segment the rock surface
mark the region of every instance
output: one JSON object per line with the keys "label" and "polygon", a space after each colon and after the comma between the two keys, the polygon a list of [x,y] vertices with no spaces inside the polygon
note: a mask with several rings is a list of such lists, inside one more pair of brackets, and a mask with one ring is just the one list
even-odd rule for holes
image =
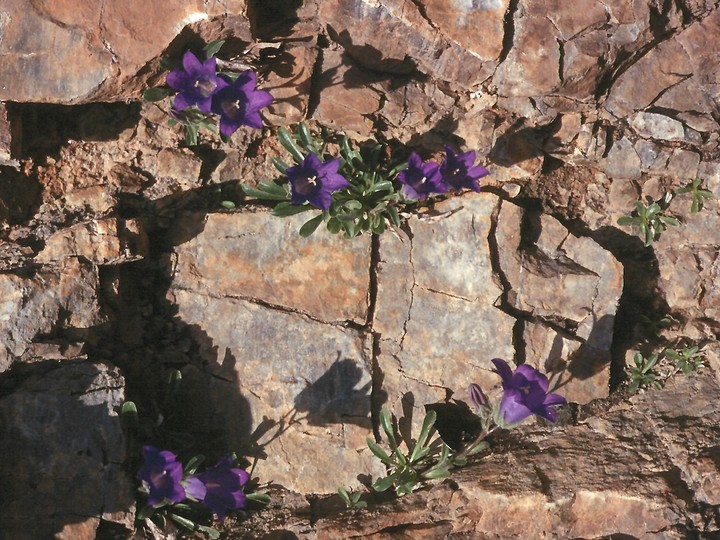
{"label": "rock surface", "polygon": [[90,363],[79,359],[56,363],[44,362],[28,365],[24,373],[13,376],[1,375],[3,392],[0,398],[0,452],[3,457],[0,468],[4,504],[0,512],[0,528],[4,537],[22,539],[51,538],[75,538],[79,540],[95,538],[101,519],[132,529],[134,516],[134,499],[132,483],[124,469],[126,443],[117,412],[124,398],[124,381],[117,368],[101,363]]}
{"label": "rock surface", "polygon": [[[720,46],[720,7],[717,1],[635,2],[588,0],[572,3],[525,0],[438,1],[365,0],[96,3],[8,0],[0,8],[0,216],[0,410],[3,418],[44,419],[51,410],[77,441],[94,441],[91,455],[77,454],[27,489],[9,472],[19,502],[41,495],[55,513],[36,520],[38,536],[91,537],[111,522],[128,527],[132,475],[121,476],[115,505],[95,468],[86,483],[67,476],[105,445],[121,445],[113,412],[124,392],[117,365],[141,404],[152,409],[161,380],[172,370],[182,370],[185,424],[215,452],[238,451],[257,463],[253,474],[301,493],[281,492],[280,499],[300,510],[284,528],[301,537],[483,534],[487,537],[583,538],[613,536],[681,538],[718,531],[717,400],[718,273],[720,166],[716,53]],[[346,131],[357,138],[376,137],[431,156],[448,144],[470,151],[493,172],[487,192],[446,199],[377,239],[362,236],[349,243],[321,232],[306,240],[295,235],[305,216],[281,221],[246,205],[236,185],[273,177],[274,128],[306,119]],[[499,392],[498,378],[490,369],[493,356],[533,365],[550,374],[552,387],[572,402],[565,425],[527,427],[522,440],[499,438],[495,453],[443,484],[367,512],[328,518],[312,493],[328,493],[384,472],[364,442],[377,432],[380,406],[389,404],[405,433],[415,433],[425,404],[464,401],[467,384],[478,381],[490,393]],[[132,103],[148,85],[163,84],[158,60],[230,35],[224,59],[256,65],[261,86],[275,95],[263,132],[241,128],[227,145],[207,132],[195,148],[182,147],[183,131],[166,125],[167,104]],[[696,344],[707,353],[703,378],[675,378],[666,390],[619,401],[627,357]],[[693,215],[689,195],[676,194],[666,211],[681,220],[646,249],[633,229],[616,225],[639,201],[659,201],[697,176],[715,196]],[[71,420],[96,377],[110,380],[97,408],[102,419]],[[0,536],[21,526],[11,514],[3,514]],[[666,357],[657,368],[661,380],[677,369]],[[60,434],[53,431],[53,453],[67,457]],[[39,459],[40,439],[30,437],[28,455]],[[114,446],[106,473],[125,458]],[[17,456],[26,452],[4,437],[0,442]],[[220,211],[223,199],[237,202],[236,212]],[[97,435],[94,426],[109,419],[111,426]],[[255,538],[269,526],[253,522]],[[619,403],[603,412],[605,398]]]}

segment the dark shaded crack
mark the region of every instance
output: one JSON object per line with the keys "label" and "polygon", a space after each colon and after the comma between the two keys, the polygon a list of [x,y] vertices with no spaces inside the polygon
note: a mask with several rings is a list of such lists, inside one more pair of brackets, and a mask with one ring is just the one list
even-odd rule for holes
{"label": "dark shaded crack", "polygon": [[410,0],[411,3],[415,5],[420,15],[433,29],[437,29],[437,26],[429,16],[428,16],[426,8],[420,0]]}
{"label": "dark shaded crack", "polygon": [[510,0],[507,11],[506,11],[503,22],[504,35],[503,36],[501,52],[497,61],[498,66],[504,62],[512,49],[514,41],[515,27],[515,14],[518,8],[519,0]]}
{"label": "dark shaded crack", "polygon": [[564,66],[565,52],[564,48],[565,42],[558,38],[557,41],[559,53],[558,68],[558,73],[560,84],[564,84]]}
{"label": "dark shaded crack", "polygon": [[603,96],[607,96],[615,83],[624,73],[662,43],[669,40],[677,34],[679,28],[667,28],[661,27],[663,22],[667,23],[667,9],[661,12],[651,10],[650,21],[651,30],[653,34],[654,38],[634,52],[619,51],[615,62],[603,75],[598,82],[594,95],[595,101],[600,100]]}
{"label": "dark shaded crack", "polygon": [[323,34],[319,34],[316,45],[317,55],[313,64],[310,80],[310,87],[308,93],[308,106],[306,118],[312,118],[319,105],[322,88],[322,69],[324,58],[324,50],[329,47],[329,39]]}

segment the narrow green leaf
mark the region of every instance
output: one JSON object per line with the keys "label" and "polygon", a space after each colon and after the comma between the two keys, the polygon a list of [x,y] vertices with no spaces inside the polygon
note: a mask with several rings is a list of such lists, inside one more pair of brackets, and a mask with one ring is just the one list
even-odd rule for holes
{"label": "narrow green leaf", "polygon": [[156,509],[152,506],[146,505],[138,511],[136,515],[136,519],[141,520],[143,520],[147,519],[153,515],[154,515]]}
{"label": "narrow green leaf", "polygon": [[419,453],[423,450],[437,418],[437,413],[433,410],[431,410],[426,413],[422,426],[412,453],[410,457],[410,463],[413,463],[420,458]]}
{"label": "narrow green leaf", "polygon": [[205,460],[205,456],[201,454],[192,457],[188,462],[185,468],[186,474],[193,474],[197,469]]}
{"label": "narrow green leaf", "polygon": [[633,225],[637,224],[637,218],[629,216],[621,216],[617,221],[618,226],[619,225]]}
{"label": "narrow green leaf", "polygon": [[236,208],[235,202],[227,200],[223,200],[222,202],[221,200],[221,206],[227,209],[231,210],[235,208]]}
{"label": "narrow green leaf", "polygon": [[323,215],[319,213],[319,215],[313,218],[308,221],[300,228],[299,233],[301,237],[309,237],[319,226],[323,219]]}
{"label": "narrow green leaf", "polygon": [[240,187],[245,194],[251,197],[264,200],[268,200],[287,201],[287,193],[283,190],[282,194],[271,193],[267,191],[249,187],[250,186],[241,185]]}
{"label": "narrow green leaf", "polygon": [[137,408],[136,404],[132,401],[124,401],[121,407],[121,414],[126,415],[137,416]]}
{"label": "narrow green leaf", "polygon": [[203,49],[207,60],[208,59],[216,55],[222,47],[225,42],[224,39],[220,39],[209,42]]}
{"label": "narrow green leaf", "polygon": [[392,182],[386,180],[382,180],[373,184],[368,191],[368,193],[373,193],[384,190],[391,191],[394,189]]}
{"label": "narrow green leaf", "polygon": [[659,216],[660,221],[668,225],[676,226],[680,225],[680,221],[675,218],[666,216]]}
{"label": "narrow green leaf", "polygon": [[310,210],[315,208],[307,204],[303,205],[296,205],[289,202],[281,202],[276,206],[272,212],[272,215],[279,217],[286,217],[294,215]]}
{"label": "narrow green leaf", "polygon": [[197,525],[197,530],[204,533],[208,535],[208,537],[212,540],[218,540],[220,537],[220,532],[213,528],[201,525]]}
{"label": "narrow green leaf", "polygon": [[196,125],[190,124],[186,124],[185,128],[186,130],[185,141],[187,146],[196,146],[198,142],[198,129]]}
{"label": "narrow green leaf", "polygon": [[143,93],[143,100],[150,102],[155,102],[160,101],[177,92],[176,90],[166,87],[147,88]]}
{"label": "narrow green leaf", "polygon": [[394,428],[389,411],[386,406],[383,406],[380,415],[380,422],[383,429],[387,436],[390,445],[393,451],[398,450],[398,444],[396,440],[394,432]]}
{"label": "narrow green leaf", "polygon": [[450,475],[449,465],[445,464],[443,465],[439,465],[432,468],[422,474],[422,477],[426,479],[431,479],[442,478],[446,477]]}
{"label": "narrow green leaf", "polygon": [[468,452],[468,455],[471,456],[486,450],[490,447],[489,443],[485,441],[481,441]]}
{"label": "narrow green leaf", "polygon": [[400,217],[397,208],[394,206],[388,206],[387,211],[388,214],[392,223],[395,227],[399,227],[401,226]]}
{"label": "narrow green leaf", "polygon": [[275,157],[273,157],[271,161],[272,161],[273,166],[282,174],[286,174],[286,172],[289,167],[284,161],[279,158]]}
{"label": "narrow green leaf", "polygon": [[297,129],[297,135],[300,142],[302,143],[304,147],[316,154],[318,154],[318,150],[315,144],[315,142],[310,131],[308,127],[304,122],[299,122]]}
{"label": "narrow green leaf", "polygon": [[372,484],[373,489],[377,492],[384,492],[393,485],[397,477],[397,473],[394,473],[384,478],[380,478]]}
{"label": "narrow green leaf", "polygon": [[191,531],[196,531],[196,524],[192,521],[186,518],[170,512],[166,514],[174,521],[183,527]]}
{"label": "narrow green leaf", "polygon": [[333,217],[328,220],[327,225],[327,230],[333,234],[337,234],[341,230],[342,226],[341,222],[335,217]]}
{"label": "narrow green leaf", "polygon": [[247,499],[258,503],[265,504],[269,504],[271,501],[271,497],[265,493],[254,492],[250,493],[247,493],[246,496]]}
{"label": "narrow green leaf", "polygon": [[368,437],[366,440],[369,448],[375,456],[385,463],[389,465],[394,465],[394,461],[390,457],[378,444]]}
{"label": "narrow green leaf", "polygon": [[298,163],[302,163],[305,157],[301,150],[297,145],[293,139],[290,133],[283,127],[281,127],[278,132],[278,139],[282,146],[293,156],[294,160]]}
{"label": "narrow green leaf", "polygon": [[353,502],[351,500],[349,495],[347,491],[344,487],[339,487],[338,489],[338,493],[341,498],[346,505],[347,507],[351,507]]}

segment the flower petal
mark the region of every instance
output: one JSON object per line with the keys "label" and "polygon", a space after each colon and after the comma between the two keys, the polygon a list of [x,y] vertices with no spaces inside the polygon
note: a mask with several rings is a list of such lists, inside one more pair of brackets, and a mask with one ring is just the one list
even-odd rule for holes
{"label": "flower petal", "polygon": [[520,401],[520,392],[509,390],[504,393],[500,406],[500,413],[505,422],[509,424],[516,424],[533,414],[534,413]]}
{"label": "flower petal", "polygon": [[516,368],[514,378],[519,376],[532,383],[537,383],[544,393],[547,391],[549,383],[547,377],[536,369],[527,364],[522,364]]}
{"label": "flower petal", "polygon": [[500,376],[503,382],[503,387],[509,386],[512,380],[512,376],[513,374],[511,369],[507,362],[498,358],[496,358],[491,360],[495,367],[497,372]]}
{"label": "flower petal", "polygon": [[544,402],[543,400],[543,405],[548,406],[555,405],[559,405],[566,404],[567,402],[566,398],[558,394],[551,393],[546,396]]}
{"label": "flower petal", "polygon": [[[186,72],[191,73],[203,71],[203,65],[195,55],[189,50],[184,53],[182,61],[183,67]],[[214,65],[213,70],[214,72]]]}

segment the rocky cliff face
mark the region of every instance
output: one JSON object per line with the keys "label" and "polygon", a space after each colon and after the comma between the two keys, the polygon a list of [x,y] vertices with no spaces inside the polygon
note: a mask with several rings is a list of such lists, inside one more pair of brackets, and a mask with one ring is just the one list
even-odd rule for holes
{"label": "rocky cliff face", "polygon": [[[0,7],[0,433],[0,481],[11,504],[0,510],[0,530],[9,537],[93,538],[132,526],[132,479],[116,409],[127,398],[151,410],[169,369],[183,371],[183,399],[177,414],[207,452],[237,451],[256,461],[255,476],[288,489],[275,497],[286,502],[252,519],[250,538],[273,532],[271,516],[285,516],[285,529],[298,537],[413,537],[476,534],[486,537],[603,538],[617,533],[639,538],[716,534],[718,522],[717,403],[718,270],[720,171],[717,63],[720,46],[720,1],[603,2],[386,0],[179,2],[11,2]],[[346,241],[321,231],[306,240],[297,236],[301,219],[278,220],[262,209],[221,210],[221,199],[241,200],[236,184],[272,177],[273,130],[305,119],[347,131],[359,140],[371,136],[434,153],[447,143],[477,151],[491,172],[493,190],[447,199],[392,233]],[[364,513],[336,516],[334,503],[314,498],[384,471],[364,445],[383,403],[409,427],[418,424],[426,404],[463,399],[467,384],[498,385],[489,361],[495,356],[540,367],[572,404],[558,428],[530,426],[521,439],[499,440],[495,453],[434,488]],[[158,59],[224,36],[232,53],[254,64],[275,101],[266,115],[270,129],[238,132],[227,146],[209,135],[201,145],[187,149],[158,106],[139,102],[142,89],[162,82]],[[703,344],[709,363],[699,378],[675,380],[668,388],[624,400],[621,389],[626,359],[638,348]],[[682,224],[663,233],[650,248],[616,221],[640,200],[657,200],[695,178],[715,194],[700,213],[690,213],[690,197],[677,195],[670,207]],[[670,315],[674,322],[659,339],[640,321]]]}

